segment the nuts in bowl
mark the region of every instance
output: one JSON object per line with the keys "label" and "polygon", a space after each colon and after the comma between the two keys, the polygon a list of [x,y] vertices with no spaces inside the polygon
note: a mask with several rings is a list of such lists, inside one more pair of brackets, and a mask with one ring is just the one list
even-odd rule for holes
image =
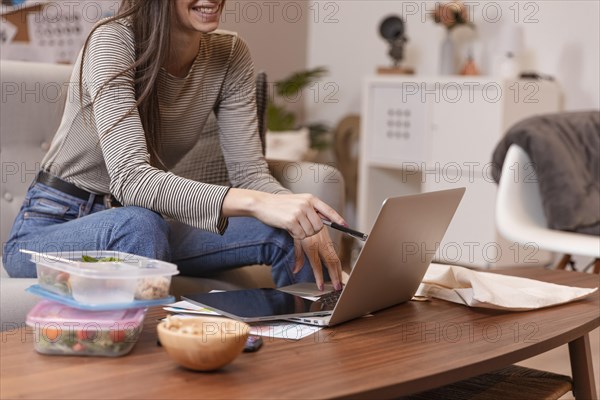
{"label": "nuts in bowl", "polygon": [[181,365],[192,370],[209,371],[221,368],[233,361],[242,351],[251,327],[246,323],[225,318],[211,317],[188,317],[184,318],[173,316],[161,321],[157,327],[159,340],[171,358]]}

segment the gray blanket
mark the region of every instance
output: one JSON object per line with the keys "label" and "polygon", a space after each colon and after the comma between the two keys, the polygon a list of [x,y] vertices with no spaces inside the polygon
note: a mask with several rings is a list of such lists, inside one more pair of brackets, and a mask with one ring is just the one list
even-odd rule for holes
{"label": "gray blanket", "polygon": [[538,116],[526,119],[511,127],[501,142],[497,145],[492,158],[493,166],[492,175],[495,181],[499,181],[501,170],[508,148],[515,143],[525,150],[531,159],[537,175],[545,214],[550,228],[555,229],[596,235],[600,235],[600,111],[586,111],[554,114]]}

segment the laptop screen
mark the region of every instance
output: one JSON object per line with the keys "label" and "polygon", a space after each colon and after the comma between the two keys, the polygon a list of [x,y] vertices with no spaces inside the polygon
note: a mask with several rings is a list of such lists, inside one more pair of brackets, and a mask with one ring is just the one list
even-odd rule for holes
{"label": "laptop screen", "polygon": [[223,292],[219,292],[195,294],[183,296],[183,298],[195,303],[230,316],[250,319],[266,317],[285,316],[297,314],[311,314],[317,312],[330,312],[333,308],[318,301],[313,301],[274,289],[248,289]]}

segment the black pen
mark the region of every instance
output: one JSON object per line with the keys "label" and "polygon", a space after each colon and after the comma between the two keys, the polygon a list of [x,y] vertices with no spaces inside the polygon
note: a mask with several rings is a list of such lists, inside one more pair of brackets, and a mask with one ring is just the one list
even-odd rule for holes
{"label": "black pen", "polygon": [[358,231],[345,227],[334,222],[332,222],[328,220],[322,219],[323,224],[340,231],[350,235],[359,239],[359,240],[366,241],[368,237],[368,235]]}

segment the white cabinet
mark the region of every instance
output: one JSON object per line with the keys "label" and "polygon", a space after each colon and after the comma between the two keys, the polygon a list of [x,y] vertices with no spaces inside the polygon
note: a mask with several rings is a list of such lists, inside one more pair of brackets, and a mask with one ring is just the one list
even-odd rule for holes
{"label": "white cabinet", "polygon": [[533,248],[523,248],[505,241],[496,232],[494,221],[496,186],[491,177],[491,159],[494,148],[511,125],[531,115],[559,111],[561,102],[560,90],[555,83],[543,81],[500,81],[489,78],[455,77],[429,79],[410,76],[368,78],[364,83],[358,197],[358,223],[361,230],[370,231],[381,204],[386,197],[465,186],[468,190],[439,248],[436,258],[446,262],[478,266],[491,266],[548,263],[551,255]]}

